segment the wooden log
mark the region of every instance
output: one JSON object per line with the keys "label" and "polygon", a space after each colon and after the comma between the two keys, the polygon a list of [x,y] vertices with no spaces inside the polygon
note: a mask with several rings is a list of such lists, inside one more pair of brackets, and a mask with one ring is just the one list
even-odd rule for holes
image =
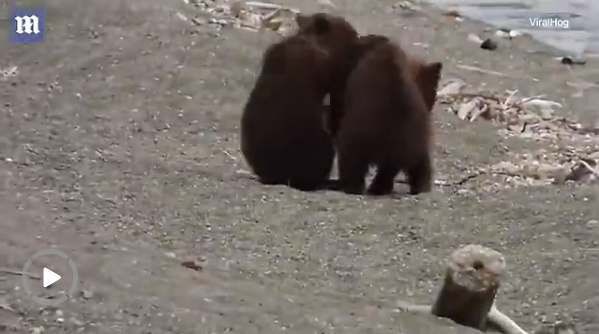
{"label": "wooden log", "polygon": [[[401,301],[397,304],[400,310],[416,313],[427,314],[448,318],[462,325],[485,331],[493,330],[503,334],[529,334],[510,318],[498,310],[494,302],[500,283],[501,278],[505,271],[505,261],[503,255],[496,251],[479,245],[468,245],[454,252],[450,259],[442,287],[433,306],[413,304]],[[560,325],[564,328],[556,326],[555,334],[577,334],[575,327]]]}
{"label": "wooden log", "polygon": [[492,328],[500,333],[507,334],[530,334],[523,329],[514,321],[506,315],[499,311],[494,304],[491,308],[487,317],[487,329]]}
{"label": "wooden log", "polygon": [[492,309],[501,278],[505,270],[505,261],[502,254],[494,250],[478,245],[468,245],[455,251],[449,261],[443,284],[431,311],[436,316],[449,318],[459,324],[485,331],[487,324],[487,316]]}

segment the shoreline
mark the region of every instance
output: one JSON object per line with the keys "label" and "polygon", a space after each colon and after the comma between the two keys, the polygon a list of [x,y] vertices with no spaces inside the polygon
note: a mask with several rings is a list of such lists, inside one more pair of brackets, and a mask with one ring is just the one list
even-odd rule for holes
{"label": "shoreline", "polygon": [[[597,92],[599,88],[599,59],[589,57],[584,65],[564,65],[556,55],[563,54],[558,48],[540,41],[529,35],[521,35],[509,40],[495,36],[496,28],[482,21],[465,17],[461,21],[445,15],[443,9],[431,3],[423,3],[421,13],[405,15],[407,11],[394,11],[397,17],[394,21],[403,29],[401,35],[396,35],[404,43],[414,45],[413,50],[419,53],[426,53],[430,57],[444,60],[444,77],[460,78],[469,83],[477,85],[486,85],[486,89],[496,91],[517,90],[527,96],[545,94],[547,98],[563,104],[563,108],[557,112],[575,118],[584,123],[594,123],[599,116],[595,106],[599,99]],[[468,34],[475,34],[483,40],[489,38],[497,43],[497,49],[492,51],[482,49],[478,44],[468,40]],[[502,76],[485,73],[474,73],[463,70],[463,65],[479,67],[490,72],[501,72]],[[367,31],[378,30],[393,35],[393,28],[382,24]]]}
{"label": "shoreline", "polygon": [[[515,8],[511,6],[477,6],[477,4],[449,6],[442,1],[428,0],[427,3],[443,10],[455,8],[465,18],[478,21],[498,29],[507,29],[516,30],[532,36],[535,40],[553,47],[557,50],[556,55],[582,56],[595,55],[599,52],[599,45],[597,41],[598,31],[587,31],[587,18],[579,16],[582,14],[561,11],[551,14],[530,7]],[[556,25],[547,21],[555,19],[563,24]],[[537,18],[537,25],[529,20]]]}

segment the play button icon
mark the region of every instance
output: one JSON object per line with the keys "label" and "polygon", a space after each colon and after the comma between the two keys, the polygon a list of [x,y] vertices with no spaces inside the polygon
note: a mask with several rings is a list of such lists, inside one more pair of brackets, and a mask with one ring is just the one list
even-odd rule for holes
{"label": "play button icon", "polygon": [[[73,260],[64,253],[55,249],[45,249],[37,252],[30,257],[25,264],[22,271],[22,282],[24,291],[38,303],[45,306],[55,306],[73,297],[79,280],[77,269]],[[57,274],[59,271],[61,275]]]}
{"label": "play button icon", "polygon": [[42,276],[43,278],[43,287],[46,288],[61,279],[61,276],[55,273],[47,268],[43,268]]}

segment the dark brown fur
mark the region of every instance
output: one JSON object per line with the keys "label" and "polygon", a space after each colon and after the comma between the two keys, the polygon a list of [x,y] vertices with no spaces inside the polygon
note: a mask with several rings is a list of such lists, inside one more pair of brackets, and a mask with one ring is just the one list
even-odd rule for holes
{"label": "dark brown fur", "polygon": [[299,27],[298,34],[306,36],[316,41],[316,43],[329,52],[331,59],[331,81],[329,110],[330,114],[325,120],[325,125],[331,133],[335,132],[336,124],[329,124],[329,122],[337,119],[336,115],[341,115],[343,108],[343,102],[345,85],[348,77],[357,62],[356,56],[367,43],[359,44],[359,37],[357,31],[347,20],[342,17],[324,13],[317,13],[308,15],[300,14],[296,15],[296,21]]}
{"label": "dark brown fur", "polygon": [[299,29],[298,34],[308,37],[314,40],[317,44],[326,49],[334,60],[343,60],[358,38],[358,34],[354,27],[343,17],[324,13],[317,13],[313,14],[297,14],[296,19]]}
{"label": "dark brown fur", "polygon": [[328,108],[325,117],[325,128],[333,137],[337,134],[344,110],[343,101],[347,79],[351,72],[362,58],[366,54],[376,46],[380,44],[391,42],[386,36],[370,34],[368,35],[360,36],[348,52],[344,59],[345,73],[337,78],[337,90],[331,93],[333,99],[336,98],[336,100],[332,107]]}
{"label": "dark brown fur", "polygon": [[263,184],[286,184],[301,190],[314,190],[323,187],[328,181],[334,158],[334,150],[332,140],[322,127],[323,100],[330,88],[329,77],[328,53],[311,40],[297,34],[269,47],[264,55],[262,69],[243,112],[241,123],[241,149],[246,160]]}
{"label": "dark brown fur", "polygon": [[347,82],[344,102],[345,108],[336,140],[339,158],[340,187],[344,192],[354,194],[363,194],[365,186],[365,177],[371,164],[377,167],[376,175],[367,192],[376,196],[393,192],[395,176],[402,170],[406,175],[411,195],[430,191],[432,187],[432,163],[429,151],[431,143],[431,113],[413,77],[412,64],[401,48],[393,43],[382,43],[366,54],[360,61],[353,71]]}
{"label": "dark brown fur", "polygon": [[410,76],[415,82],[419,89],[419,90],[423,97],[428,110],[432,112],[436,101],[437,91],[442,69],[442,62],[430,62],[428,63],[413,57],[409,57],[407,60]]}
{"label": "dark brown fur", "polygon": [[[438,62],[432,62],[428,63],[416,58],[406,56],[406,59],[409,76],[414,80],[425,101],[428,110],[432,111],[436,101],[436,95],[442,68],[442,63]],[[375,47],[380,44],[391,42],[389,38],[385,36],[373,34],[360,36],[357,42],[348,55],[349,68],[353,69],[364,56]],[[344,112],[343,103],[339,103],[337,107],[328,110],[325,119],[325,126],[328,132],[335,137]]]}

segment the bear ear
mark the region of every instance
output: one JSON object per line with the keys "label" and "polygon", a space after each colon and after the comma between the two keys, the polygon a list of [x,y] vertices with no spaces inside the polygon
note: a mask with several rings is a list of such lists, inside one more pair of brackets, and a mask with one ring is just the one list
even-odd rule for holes
{"label": "bear ear", "polygon": [[313,16],[313,23],[315,30],[316,33],[320,34],[327,33],[330,29],[330,21],[328,17],[324,14],[319,13]]}
{"label": "bear ear", "polygon": [[306,15],[299,13],[295,15],[295,20],[300,30],[306,31],[310,31],[317,34],[323,34],[329,32],[330,28],[330,19],[323,13],[319,13],[310,15]]}
{"label": "bear ear", "polygon": [[436,87],[441,77],[441,73],[443,66],[441,62],[433,62],[426,65],[425,65],[423,69],[426,74],[426,76],[429,80],[433,81]]}
{"label": "bear ear", "polygon": [[426,105],[430,112],[432,112],[435,104],[438,86],[440,80],[442,68],[443,67],[441,62],[431,62],[433,63],[422,64],[417,72],[417,82],[425,100]]}

